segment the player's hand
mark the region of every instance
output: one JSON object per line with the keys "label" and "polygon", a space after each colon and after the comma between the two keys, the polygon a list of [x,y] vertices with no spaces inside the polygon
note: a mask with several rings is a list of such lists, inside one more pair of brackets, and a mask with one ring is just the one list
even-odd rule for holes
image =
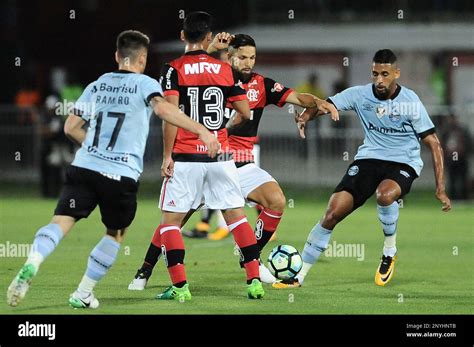
{"label": "player's hand", "polygon": [[439,190],[437,190],[436,193],[436,197],[442,204],[442,211],[444,212],[448,212],[450,209],[451,211],[451,202],[444,190],[443,191]]}
{"label": "player's hand", "polygon": [[174,162],[172,158],[170,157],[167,158],[165,157],[164,156],[161,168],[161,176],[169,178],[173,176],[174,172]]}
{"label": "player's hand", "polygon": [[[217,34],[216,34],[213,40],[209,46],[211,48],[211,52],[220,50],[224,49],[228,49],[231,39],[235,36],[231,34],[226,32],[222,32]],[[208,48],[208,53],[210,53],[209,50]]]}
{"label": "player's hand", "polygon": [[295,110],[295,121],[297,124],[298,131],[301,138],[304,139],[306,138],[305,133],[305,128],[307,123],[311,118],[310,112],[306,109],[303,112],[299,113],[299,112]]}
{"label": "player's hand", "polygon": [[219,153],[221,145],[220,144],[216,136],[215,136],[210,132],[206,129],[206,130],[202,132],[199,136],[200,140],[207,146],[208,150],[208,156],[212,158],[213,158]]}
{"label": "player's hand", "polygon": [[316,100],[316,106],[320,114],[325,114],[330,113],[331,119],[334,121],[339,121],[339,114],[337,110],[333,104],[325,100],[317,99]]}

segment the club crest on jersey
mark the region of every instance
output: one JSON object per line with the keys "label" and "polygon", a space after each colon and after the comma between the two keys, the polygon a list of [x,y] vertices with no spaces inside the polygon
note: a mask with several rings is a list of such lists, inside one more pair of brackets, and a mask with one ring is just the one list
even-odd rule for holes
{"label": "club crest on jersey", "polygon": [[198,74],[204,73],[205,72],[215,74],[219,74],[221,68],[221,64],[215,63],[201,62],[197,62],[199,63],[188,64],[184,64],[185,75]]}
{"label": "club crest on jersey", "polygon": [[353,176],[357,175],[359,171],[359,167],[356,165],[353,166],[348,169],[348,174],[349,176]]}
{"label": "club crest on jersey", "polygon": [[280,92],[282,91],[284,87],[280,83],[276,82],[271,90],[271,92]]}
{"label": "club crest on jersey", "polygon": [[376,114],[379,119],[383,117],[384,116],[386,111],[384,106],[377,106],[375,110],[376,112]]}
{"label": "club crest on jersey", "polygon": [[258,99],[259,91],[254,89],[249,89],[247,92],[247,97],[249,101],[253,102],[258,101]]}

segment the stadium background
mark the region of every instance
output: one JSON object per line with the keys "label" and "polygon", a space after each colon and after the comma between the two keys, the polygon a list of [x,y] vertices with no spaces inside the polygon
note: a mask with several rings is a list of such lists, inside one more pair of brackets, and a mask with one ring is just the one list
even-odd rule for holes
{"label": "stadium background", "polygon": [[[307,90],[304,84],[312,73],[317,75],[316,88],[308,89],[325,98],[346,87],[370,82],[370,60],[376,50],[389,47],[398,54],[402,73],[400,83],[416,91],[438,127],[438,134],[446,140],[446,131],[452,127],[448,115],[455,115],[466,136],[460,156],[471,169],[463,187],[472,193],[474,166],[472,144],[474,105],[472,86],[474,79],[473,21],[474,7],[471,1],[395,1],[376,7],[377,2],[359,1],[355,8],[350,1],[296,1],[291,5],[285,1],[240,1],[232,2],[212,1],[195,3],[182,1],[87,1],[6,1],[1,4],[1,20],[3,81],[0,92],[0,161],[2,168],[1,181],[40,183],[41,165],[64,166],[71,157],[57,149],[65,144],[46,149],[41,145],[51,139],[48,130],[58,131],[59,127],[50,120],[55,117],[44,107],[48,96],[55,95],[61,100],[73,101],[80,90],[102,73],[116,69],[113,57],[115,37],[121,31],[132,27],[148,33],[153,42],[146,73],[157,79],[162,63],[182,54],[183,48],[178,36],[183,16],[191,10],[204,9],[216,16],[215,33],[221,30],[251,34],[256,39],[258,50],[256,70],[290,87]],[[340,124],[331,124],[330,119],[321,119],[311,125],[306,142],[299,139],[292,118],[292,106],[266,108],[260,128],[262,165],[282,183],[304,186],[334,186],[361,144],[363,132],[357,117],[350,113],[343,115]],[[162,153],[160,121],[154,118],[147,148],[143,181],[157,182]],[[429,151],[422,150],[426,168],[414,187],[432,188],[434,181]],[[37,96],[19,95],[24,90],[37,91]]]}
{"label": "stadium background", "polygon": [[[465,178],[455,177],[462,190],[449,214],[443,214],[434,196],[434,182],[430,154],[422,147],[425,168],[408,197],[399,222],[400,265],[390,286],[379,288],[373,284],[373,274],[378,264],[383,238],[373,199],[339,225],[332,242],[365,246],[364,262],[350,256],[322,258],[301,289],[290,303],[288,293],[269,289],[264,301],[258,304],[246,300],[231,237],[222,241],[186,240],[188,272],[193,288],[193,301],[186,305],[151,302],[151,298],[168,283],[163,261],[152,279],[150,291],[131,294],[126,288],[141,261],[152,232],[160,217],[156,204],[161,182],[159,171],[162,153],[160,120],[153,119],[146,154],[137,215],[114,268],[98,287],[96,294],[101,300],[101,313],[458,313],[472,313],[473,223],[472,200],[461,201],[473,196],[474,159],[472,150],[474,105],[472,89],[474,78],[474,4],[471,0],[397,1],[327,1],[323,0],[199,1],[144,0],[128,1],[7,1],[0,2],[0,21],[2,81],[0,88],[0,244],[29,244],[37,228],[49,221],[60,187],[62,170],[72,158],[71,143],[62,136],[61,122],[64,118],[56,114],[56,100],[71,100],[102,73],[116,69],[113,53],[117,34],[123,30],[134,28],[149,34],[153,42],[146,73],[157,79],[162,63],[182,54],[183,46],[177,39],[185,13],[195,10],[206,10],[216,17],[215,34],[221,30],[251,34],[257,41],[257,70],[288,86],[302,89],[310,74],[317,74],[320,97],[328,96],[344,87],[370,82],[370,61],[375,50],[391,47],[398,55],[402,74],[400,82],[418,94],[438,128],[438,133],[459,159],[448,163],[468,165],[471,173]],[[273,245],[286,242],[301,250],[310,229],[323,212],[332,189],[340,179],[363,139],[363,130],[355,114],[344,114],[338,126],[324,118],[312,124],[306,142],[298,138],[290,107],[270,107],[265,110],[260,129],[261,163],[282,185],[288,199],[288,207]],[[71,313],[65,302],[83,272],[90,249],[101,236],[103,228],[96,210],[91,217],[78,225],[46,263],[21,308],[12,308],[0,301],[0,313]],[[14,255],[0,260],[0,293],[4,292],[24,258]],[[248,209],[251,224],[255,219],[255,212]]]}

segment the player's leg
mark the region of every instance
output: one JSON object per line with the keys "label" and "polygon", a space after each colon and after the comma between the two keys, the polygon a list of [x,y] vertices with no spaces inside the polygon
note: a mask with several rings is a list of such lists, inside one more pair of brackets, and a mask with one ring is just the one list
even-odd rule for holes
{"label": "player's leg", "polygon": [[241,261],[246,272],[247,287],[247,294],[250,299],[261,299],[264,295],[264,291],[260,280],[259,261],[259,250],[255,236],[255,235],[244,213],[243,208],[237,208],[235,209],[231,209],[223,210],[223,216],[227,223],[229,230],[233,236],[241,256]]}
{"label": "player's leg", "polygon": [[380,263],[375,275],[375,283],[380,286],[386,285],[393,278],[396,259],[397,248],[396,247],[396,234],[399,215],[399,208],[398,199],[408,193],[414,180],[417,176],[415,171],[407,165],[394,163],[384,163],[386,173],[383,181],[378,186],[376,192],[378,217],[381,223],[384,236],[384,243],[383,252]]}
{"label": "player's leg", "polygon": [[305,244],[302,254],[303,266],[296,278],[301,285],[312,266],[316,263],[320,256],[327,248],[334,228],[340,222],[354,210],[354,199],[351,193],[345,191],[341,191],[333,194],[330,198],[326,212],[322,218],[311,231]]}
{"label": "player's leg", "polygon": [[247,195],[247,199],[257,203],[263,207],[257,219],[256,223],[255,232],[260,253],[273,235],[277,228],[281,220],[286,203],[286,198],[278,183],[272,180],[271,182],[267,182],[259,186],[253,190]]}
{"label": "player's leg", "polygon": [[[178,162],[175,165],[175,175],[171,178],[165,178],[162,185],[159,201],[159,207],[161,210],[166,209],[170,212],[184,212],[186,207],[182,206],[177,206],[174,201],[178,201],[182,204],[189,201],[189,195],[192,191],[186,191],[188,184],[186,181],[186,163]],[[144,290],[156,264],[162,255],[160,227],[163,221],[161,221],[154,231],[151,241],[146,252],[143,264],[137,271],[133,279],[127,288],[130,290]],[[183,218],[177,218],[180,228],[184,225],[194,212],[202,206],[201,204],[195,208],[189,209]]]}
{"label": "player's leg", "polygon": [[[257,219],[255,227],[255,233],[260,254],[265,246],[272,238],[281,220],[286,203],[286,199],[278,183],[271,178],[273,180],[262,184],[254,189],[247,195],[247,199],[256,203],[262,207],[261,211]],[[271,284],[277,280],[261,261],[260,262],[259,268],[262,282]],[[259,167],[258,170],[263,171]]]}
{"label": "player's leg", "polygon": [[189,290],[189,286],[187,282],[184,263],[185,253],[185,248],[183,239],[181,233],[181,224],[187,213],[180,213],[163,211],[161,223],[158,228],[159,234],[159,239],[154,241],[158,244],[161,244],[161,248],[172,284],[162,293],[155,298],[162,300],[166,300],[173,299],[181,301],[191,299],[191,294]]}
{"label": "player's leg", "polygon": [[39,268],[42,263],[56,248],[65,235],[70,231],[78,220],[82,218],[86,218],[96,207],[97,201],[95,193],[88,184],[87,179],[90,171],[72,166],[67,170],[65,183],[51,222],[38,230],[33,241],[32,248],[25,263],[22,267],[9,286],[7,293],[7,302],[12,306],[17,306],[26,294],[34,277],[38,274]]}
{"label": "player's leg", "polygon": [[41,264],[55,249],[64,236],[71,230],[75,223],[75,219],[69,216],[54,216],[50,223],[40,228],[35,235],[32,247],[26,261],[9,286],[7,292],[7,303],[12,306],[17,306],[25,296],[33,279],[37,274]]}
{"label": "player's leg", "polygon": [[181,227],[185,218],[190,210],[195,210],[200,207],[203,199],[203,188],[207,170],[205,163],[195,162],[176,162],[173,180],[169,182],[166,188],[162,190],[162,196],[161,201],[162,217],[157,238],[156,243],[160,244],[172,284],[162,293],[155,298],[164,300],[173,299],[181,301],[191,299],[191,295],[186,277],[184,262],[185,252],[184,242],[181,233]]}
{"label": "player's leg", "polygon": [[264,293],[263,287],[259,276],[258,247],[255,235],[245,215],[243,208],[245,202],[241,191],[237,169],[233,161],[220,161],[222,162],[210,163],[207,165],[208,171],[204,188],[204,196],[206,204],[210,208],[221,209],[225,220],[241,253],[241,258],[246,272],[247,286],[247,294],[250,299],[259,299],[263,297]]}
{"label": "player's leg", "polygon": [[320,221],[314,226],[309,235],[306,242],[302,253],[303,263],[303,267],[296,277],[296,281],[278,282],[273,285],[276,288],[298,287],[302,284],[311,267],[315,264],[320,256],[327,249],[334,227],[356,209],[364,204],[367,199],[375,192],[376,188],[380,181],[380,178],[377,170],[378,164],[369,160],[355,160],[349,167],[346,173],[330,198],[326,212]]}
{"label": "player's leg", "polygon": [[77,308],[96,308],[100,305],[93,292],[95,287],[106,275],[116,261],[127,228],[132,222],[135,216],[137,207],[137,201],[136,197],[138,189],[138,184],[135,180],[126,177],[122,177],[118,180],[106,177],[99,173],[94,173],[94,177],[91,177],[91,181],[95,185],[102,221],[106,228],[106,233],[92,250],[88,258],[87,266],[84,274],[75,292],[70,295],[69,302],[70,306]]}

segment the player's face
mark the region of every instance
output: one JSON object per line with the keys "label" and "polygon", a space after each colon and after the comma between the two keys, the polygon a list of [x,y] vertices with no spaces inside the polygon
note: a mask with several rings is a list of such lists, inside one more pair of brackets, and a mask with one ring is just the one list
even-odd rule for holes
{"label": "player's face", "polygon": [[382,98],[386,98],[395,90],[396,86],[396,80],[400,77],[400,72],[396,64],[388,64],[372,63],[372,78],[375,89],[378,96]]}
{"label": "player's face", "polygon": [[241,74],[244,79],[250,77],[254,67],[256,59],[256,48],[252,46],[243,46],[234,51],[231,57],[231,62],[232,68],[240,74]]}

